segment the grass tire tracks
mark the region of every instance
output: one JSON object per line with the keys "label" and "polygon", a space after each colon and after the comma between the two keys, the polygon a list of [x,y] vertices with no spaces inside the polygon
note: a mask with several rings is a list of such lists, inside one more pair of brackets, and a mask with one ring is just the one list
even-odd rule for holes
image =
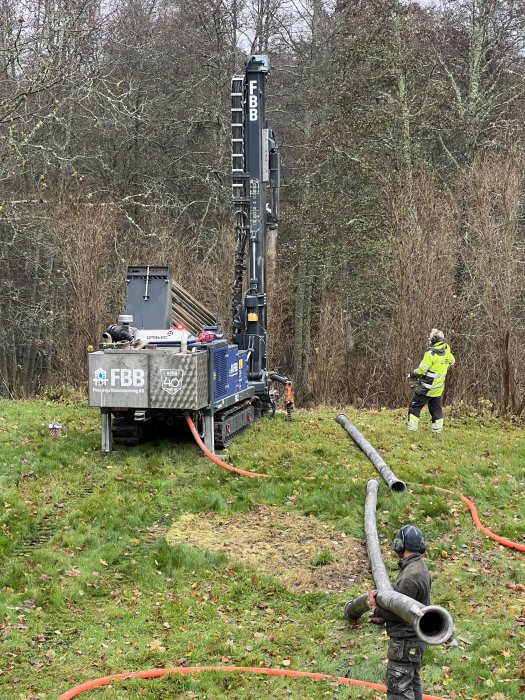
{"label": "grass tire tracks", "polygon": [[66,516],[87,497],[93,494],[97,487],[101,485],[102,479],[97,478],[94,470],[87,472],[84,479],[78,488],[69,493],[66,503],[45,514],[33,524],[9,554],[10,557],[28,557],[36,549],[48,543],[59,529]]}

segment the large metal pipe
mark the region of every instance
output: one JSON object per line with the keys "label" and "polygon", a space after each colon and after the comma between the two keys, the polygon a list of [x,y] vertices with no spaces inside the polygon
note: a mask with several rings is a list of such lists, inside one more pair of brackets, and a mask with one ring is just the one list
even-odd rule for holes
{"label": "large metal pipe", "polygon": [[[453,620],[447,610],[437,605],[430,605],[426,606],[411,598],[395,591],[391,585],[382,559],[377,532],[375,515],[379,482],[375,479],[368,479],[366,486],[366,494],[364,524],[368,556],[377,592],[377,601],[380,606],[397,615],[412,626],[418,637],[428,644],[435,645],[445,642],[452,636],[453,628]],[[357,619],[368,610],[366,593],[345,604],[343,614],[350,619]]]}
{"label": "large metal pipe", "polygon": [[182,315],[186,315],[189,320],[197,327],[201,329],[205,326],[210,325],[206,318],[191,308],[190,306],[186,305],[185,300],[178,297],[172,297],[172,310],[177,311]]}
{"label": "large metal pipe", "polygon": [[395,475],[373,447],[364,437],[360,432],[349,420],[343,413],[336,416],[336,420],[348,433],[360,448],[370,460],[378,472],[392,491],[399,492],[405,491],[406,487],[405,483],[399,479]]}
{"label": "large metal pipe", "polygon": [[356,598],[348,602],[344,607],[343,611],[343,615],[350,620],[356,620],[360,617],[367,612],[370,612],[370,608],[368,606],[368,592],[362,594]]}

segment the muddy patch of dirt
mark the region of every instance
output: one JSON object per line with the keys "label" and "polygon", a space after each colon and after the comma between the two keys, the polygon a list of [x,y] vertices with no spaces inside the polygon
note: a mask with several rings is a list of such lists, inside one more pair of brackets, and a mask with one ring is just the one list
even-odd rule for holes
{"label": "muddy patch of dirt", "polygon": [[251,512],[226,516],[218,514],[185,515],[175,522],[165,536],[171,546],[182,543],[201,549],[224,553],[233,560],[241,561],[274,577],[291,590],[301,593],[317,591],[332,592],[343,591],[369,576],[366,552],[363,544],[314,517],[285,512],[273,507],[260,506]]}

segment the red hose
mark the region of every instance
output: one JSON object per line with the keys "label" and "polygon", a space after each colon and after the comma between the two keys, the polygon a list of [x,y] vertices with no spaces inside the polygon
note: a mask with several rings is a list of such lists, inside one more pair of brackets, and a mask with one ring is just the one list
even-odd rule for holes
{"label": "red hose", "polygon": [[[257,478],[268,478],[269,475],[238,469],[218,459],[211,451],[207,449],[200,437],[190,416],[186,416],[187,423],[198,445],[207,457],[220,467],[233,472],[246,476]],[[525,552],[525,546],[519,544],[497,535],[481,524],[475,506],[469,498],[459,494],[459,498],[467,505],[471,512],[473,521],[477,529],[495,541],[502,545],[516,550]],[[432,485],[424,485],[428,488],[433,488],[453,495],[453,491]]]}
{"label": "red hose", "polygon": [[[325,680],[336,681],[342,684],[364,687],[386,692],[386,688],[384,685],[325,674],[281,669],[270,669],[263,667],[207,666],[198,666],[194,667],[182,667],[154,669],[138,672],[121,673],[92,680],[77,686],[59,696],[58,700],[70,700],[91,689],[108,685],[114,681],[131,679],[135,678],[148,679],[169,675],[185,675],[209,671],[232,673],[238,672],[261,675],[279,676],[293,678],[309,678],[316,681]],[[423,694],[423,700],[445,700],[441,697]]]}
{"label": "red hose", "polygon": [[525,552],[525,546],[519,544],[497,535],[487,528],[482,525],[479,519],[476,509],[471,499],[460,494],[459,496],[462,501],[467,505],[471,512],[472,518],[476,528],[493,540],[507,547],[520,551]]}
{"label": "red hose", "polygon": [[[519,544],[497,535],[487,528],[482,525],[478,516],[477,510],[471,499],[460,494],[459,493],[459,498],[467,505],[471,512],[472,518],[476,528],[493,540],[505,546],[516,550],[525,552],[525,546]],[[454,495],[454,491],[431,485],[423,485],[424,488],[432,488],[448,494]]]}
{"label": "red hose", "polygon": [[251,472],[236,468],[218,459],[204,444],[190,416],[186,415],[186,421],[198,446],[209,459],[222,468],[236,473],[245,476],[256,478],[268,478],[268,475],[254,472]]}

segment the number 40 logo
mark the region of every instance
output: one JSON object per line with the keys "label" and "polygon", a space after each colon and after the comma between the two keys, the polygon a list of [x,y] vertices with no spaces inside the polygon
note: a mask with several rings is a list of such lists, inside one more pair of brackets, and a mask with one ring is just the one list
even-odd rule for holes
{"label": "number 40 logo", "polygon": [[162,389],[172,396],[181,390],[183,384],[184,370],[180,369],[161,369],[160,372]]}

